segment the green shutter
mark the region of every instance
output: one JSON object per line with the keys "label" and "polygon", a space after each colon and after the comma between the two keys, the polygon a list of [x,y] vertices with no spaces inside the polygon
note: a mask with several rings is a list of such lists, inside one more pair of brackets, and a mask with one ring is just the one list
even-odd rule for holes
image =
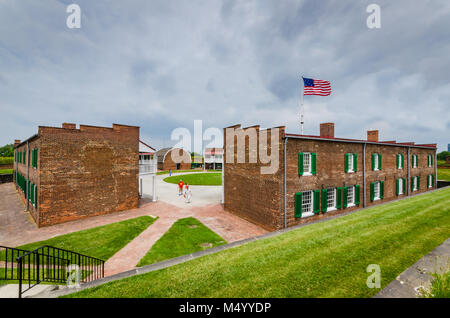
{"label": "green shutter", "polygon": [[374,201],[374,182],[371,182],[370,185],[370,200],[373,201]]}
{"label": "green shutter", "polygon": [[349,164],[349,154],[347,153],[345,153],[345,158],[344,167],[345,173],[348,173],[349,167],[348,168]]}
{"label": "green shutter", "polygon": [[314,190],[314,213],[317,214],[320,212],[320,190]]}
{"label": "green shutter", "polygon": [[298,155],[298,173],[299,175],[303,175],[304,171],[304,160],[303,162],[304,154],[301,152],[299,152]]}
{"label": "green shutter", "polygon": [[327,210],[327,204],[328,190],[326,189],[322,189],[322,212],[326,212]]}
{"label": "green shutter", "polygon": [[417,176],[417,190],[421,189],[420,188],[420,176]]}
{"label": "green shutter", "polygon": [[402,162],[401,165],[402,163],[402,168],[404,168],[404,156],[402,153],[401,158]]}
{"label": "green shutter", "polygon": [[380,199],[383,199],[384,197],[384,181],[380,181]]}
{"label": "green shutter", "polygon": [[431,162],[431,166],[433,166],[434,162],[433,164],[433,157],[434,156],[430,155]]}
{"label": "green shutter", "polygon": [[375,154],[372,154],[372,171],[376,170],[375,169]]}
{"label": "green shutter", "polygon": [[433,181],[432,187],[435,187],[435,176],[433,173],[432,178],[432,183]]}
{"label": "green shutter", "polygon": [[302,216],[302,193],[300,192],[295,194],[295,217],[297,218]]}
{"label": "green shutter", "polygon": [[355,188],[355,205],[359,205],[360,203],[360,185],[356,185]]}
{"label": "green shutter", "polygon": [[355,152],[353,155],[353,160],[354,160],[353,164],[353,168],[354,172],[357,172],[357,155]]}
{"label": "green shutter", "polygon": [[382,155],[380,152],[378,155],[378,164],[379,162],[378,166],[378,170],[382,170]]}
{"label": "green shutter", "polygon": [[313,175],[316,175],[316,161],[317,161],[316,159],[317,155],[316,153],[312,153],[311,156],[311,170]]}
{"label": "green shutter", "polygon": [[347,208],[348,204],[348,187],[344,187],[343,190],[343,207],[344,209]]}
{"label": "green shutter", "polygon": [[398,197],[399,193],[399,185],[400,179],[396,179],[396,194]]}
{"label": "green shutter", "polygon": [[411,193],[414,189],[414,177],[411,177],[411,178],[410,182],[411,181],[410,183]]}
{"label": "green shutter", "polygon": [[337,194],[336,203],[336,207],[337,209],[341,209],[342,207],[342,194],[343,190],[342,187],[338,187],[336,190],[336,196]]}

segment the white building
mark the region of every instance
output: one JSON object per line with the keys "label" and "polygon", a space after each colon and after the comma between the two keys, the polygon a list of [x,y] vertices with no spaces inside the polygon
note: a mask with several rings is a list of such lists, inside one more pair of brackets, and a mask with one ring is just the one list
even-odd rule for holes
{"label": "white building", "polygon": [[223,148],[205,148],[204,155],[205,169],[218,170],[222,170],[223,162],[223,155],[224,151]]}
{"label": "white building", "polygon": [[151,178],[152,189],[151,193],[152,201],[156,201],[156,192],[155,181],[157,169],[157,162],[155,154],[155,149],[147,144],[140,140],[139,141],[139,194],[142,196],[144,193],[143,180]]}

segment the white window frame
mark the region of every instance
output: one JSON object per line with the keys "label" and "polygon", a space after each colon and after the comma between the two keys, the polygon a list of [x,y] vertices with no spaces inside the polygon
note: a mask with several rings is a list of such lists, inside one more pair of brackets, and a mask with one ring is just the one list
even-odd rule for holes
{"label": "white window frame", "polygon": [[432,167],[432,155],[428,155],[428,167]]}
{"label": "white window frame", "polygon": [[380,154],[376,153],[374,155],[375,164],[374,165],[374,171],[379,171],[379,155]]}
{"label": "white window frame", "polygon": [[402,156],[401,154],[397,154],[397,156],[398,164],[397,169],[402,170],[403,168]]}
{"label": "white window frame", "polygon": [[[314,214],[314,192],[312,191],[304,191],[302,194],[302,218],[307,217],[313,216]],[[308,205],[307,207],[305,203],[306,201],[307,195],[310,195],[310,201]],[[307,209],[304,208],[306,207]]]}
{"label": "white window frame", "polygon": [[404,181],[401,177],[399,180],[399,186],[398,195],[403,195],[404,193]]}
{"label": "white window frame", "polygon": [[353,173],[354,171],[354,155],[353,153],[349,153],[348,156],[348,171],[349,173]]}
{"label": "white window frame", "polygon": [[[347,189],[347,207],[351,207],[355,206],[355,193],[356,187],[354,186],[349,186]],[[351,188],[351,192],[350,194],[350,190]],[[350,199],[351,197],[351,201]]]}
{"label": "white window frame", "polygon": [[418,177],[416,176],[414,176],[413,179],[413,189],[412,191],[414,192],[418,190],[418,183],[417,185],[418,181]]}
{"label": "white window frame", "polygon": [[433,184],[433,178],[431,173],[429,176],[428,174],[428,180],[429,178],[428,183],[429,184],[428,188],[432,188],[433,186],[432,182]]}
{"label": "white window frame", "polygon": [[[336,206],[337,202],[336,203],[337,195],[337,189],[335,188],[330,188],[328,189],[327,190],[327,212],[331,211],[336,210]],[[331,207],[330,205],[330,195],[332,195],[332,197],[331,199],[333,200],[331,203],[332,203]]]}
{"label": "white window frame", "polygon": [[374,183],[374,201],[382,199],[381,198],[381,183],[378,181]]}
{"label": "white window frame", "polygon": [[[303,170],[304,168],[303,176],[313,175],[312,174],[312,154],[307,152],[305,153],[303,153]],[[309,160],[309,164],[308,162]]]}
{"label": "white window frame", "polygon": [[418,158],[416,154],[414,154],[413,157],[413,168],[417,168],[418,166]]}

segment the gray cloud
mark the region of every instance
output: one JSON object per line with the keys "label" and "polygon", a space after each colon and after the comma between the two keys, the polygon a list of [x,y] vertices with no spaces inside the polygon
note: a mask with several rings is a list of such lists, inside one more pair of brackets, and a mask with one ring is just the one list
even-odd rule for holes
{"label": "gray cloud", "polygon": [[172,129],[182,126],[191,128],[194,119],[203,119],[205,128],[209,126],[222,127],[232,124],[275,126],[286,124],[289,132],[298,132],[298,105],[302,75],[332,81],[333,93],[330,97],[305,97],[306,133],[318,133],[319,122],[332,121],[336,122],[336,134],[345,137],[363,138],[367,129],[379,128],[382,139],[411,140],[421,143],[438,142],[441,151],[447,145],[450,132],[450,58],[450,3],[445,0],[416,2],[377,0],[381,7],[382,29],[370,31],[366,26],[366,6],[374,1],[296,1],[292,0],[212,1],[77,1],[82,10],[82,29],[70,30],[65,25],[67,14],[64,8],[73,1],[49,1],[42,3],[30,0],[15,1],[9,0],[0,2],[0,144],[10,143],[16,138],[24,139],[36,132],[37,125],[59,125],[64,121],[108,126],[116,122],[141,126],[141,133],[158,147],[168,145]]}

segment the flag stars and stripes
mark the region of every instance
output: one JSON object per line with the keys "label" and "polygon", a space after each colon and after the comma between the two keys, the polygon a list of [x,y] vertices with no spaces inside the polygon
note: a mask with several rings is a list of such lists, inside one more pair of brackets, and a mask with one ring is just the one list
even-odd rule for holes
{"label": "flag stars and stripes", "polygon": [[329,81],[319,80],[317,79],[303,78],[304,82],[304,95],[312,95],[325,96],[329,96],[331,93],[331,85]]}

